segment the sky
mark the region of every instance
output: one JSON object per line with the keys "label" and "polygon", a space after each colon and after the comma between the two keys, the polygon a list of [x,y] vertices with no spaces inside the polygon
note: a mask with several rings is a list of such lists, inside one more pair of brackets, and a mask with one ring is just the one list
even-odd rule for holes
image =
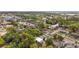
{"label": "sky", "polygon": [[77,0],[0,0],[0,11],[79,11],[79,1]]}

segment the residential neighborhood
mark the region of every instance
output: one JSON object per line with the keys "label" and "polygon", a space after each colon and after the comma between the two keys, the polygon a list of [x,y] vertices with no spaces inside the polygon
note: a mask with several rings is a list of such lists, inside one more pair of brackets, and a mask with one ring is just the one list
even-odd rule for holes
{"label": "residential neighborhood", "polygon": [[0,12],[0,48],[79,48],[79,13],[73,12],[74,13],[70,12],[55,12],[51,11],[53,12]]}

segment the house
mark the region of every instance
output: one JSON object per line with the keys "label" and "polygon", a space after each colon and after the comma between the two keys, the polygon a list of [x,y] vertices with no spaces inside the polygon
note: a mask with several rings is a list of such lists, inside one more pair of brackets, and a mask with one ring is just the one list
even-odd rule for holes
{"label": "house", "polygon": [[14,26],[12,25],[6,25],[5,27],[7,28],[12,27]]}
{"label": "house", "polygon": [[45,24],[46,24],[46,20],[49,20],[45,17],[42,18],[42,19],[44,23]]}
{"label": "house", "polygon": [[0,29],[0,36],[2,36],[6,34],[8,32],[6,30],[2,29]]}
{"label": "house", "polygon": [[4,19],[2,20],[11,21],[16,21],[21,19],[22,18],[12,15],[6,15],[2,17]]}
{"label": "house", "polygon": [[42,46],[43,42],[43,39],[39,37],[36,37],[35,41],[36,39],[36,45],[37,43],[38,48]]}
{"label": "house", "polygon": [[79,29],[77,29],[76,32],[79,32]]}
{"label": "house", "polygon": [[3,25],[0,24],[0,28],[3,28]]}
{"label": "house", "polygon": [[27,22],[26,21],[26,25],[30,27],[35,27],[35,25],[31,23]]}
{"label": "house", "polygon": [[35,25],[31,23],[27,22],[19,22],[19,24],[21,24],[31,27],[35,27]]}
{"label": "house", "polygon": [[35,37],[37,38],[35,40],[40,43],[43,42],[43,39],[39,37]]}
{"label": "house", "polygon": [[66,35],[68,35],[70,32],[69,31],[61,30],[60,31],[60,32]]}
{"label": "house", "polygon": [[26,24],[26,22],[19,22],[19,24],[27,25]]}
{"label": "house", "polygon": [[49,26],[50,29],[55,29],[59,27],[59,26],[58,22],[57,24]]}

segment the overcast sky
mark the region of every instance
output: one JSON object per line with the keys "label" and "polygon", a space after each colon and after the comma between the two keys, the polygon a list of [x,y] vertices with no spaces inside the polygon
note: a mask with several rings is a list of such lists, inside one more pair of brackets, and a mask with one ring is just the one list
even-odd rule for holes
{"label": "overcast sky", "polygon": [[77,0],[0,0],[0,11],[79,11],[79,1]]}

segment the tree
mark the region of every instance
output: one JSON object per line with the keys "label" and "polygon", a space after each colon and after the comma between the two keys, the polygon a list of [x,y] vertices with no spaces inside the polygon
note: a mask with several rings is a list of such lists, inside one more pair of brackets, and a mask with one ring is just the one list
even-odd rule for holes
{"label": "tree", "polygon": [[4,42],[3,38],[0,37],[0,47],[4,45],[5,44],[5,40]]}
{"label": "tree", "polygon": [[17,28],[15,27],[8,27],[10,28],[6,28],[7,32],[12,33],[16,33],[17,32]]}
{"label": "tree", "polygon": [[4,36],[3,37],[3,38],[5,42],[6,43],[10,43],[14,38],[14,37],[13,33],[8,33]]}
{"label": "tree", "polygon": [[47,25],[48,24],[52,24],[54,22],[51,20],[46,20]]}
{"label": "tree", "polygon": [[30,48],[31,45],[35,43],[35,37],[28,33],[22,32],[20,38],[21,36],[21,42],[19,43],[19,47],[25,47]]}
{"label": "tree", "polygon": [[27,30],[27,34],[28,33],[34,36],[34,37],[39,36],[43,34],[39,29],[34,28],[30,28]]}
{"label": "tree", "polygon": [[53,45],[52,38],[49,38],[45,41],[46,45],[47,46]]}
{"label": "tree", "polygon": [[18,22],[14,21],[11,21],[11,24],[15,26],[18,26]]}
{"label": "tree", "polygon": [[55,40],[63,41],[62,40],[64,39],[61,35],[55,34],[53,36],[54,41]]}
{"label": "tree", "polygon": [[76,32],[79,28],[79,24],[75,23],[77,24],[71,24],[69,27],[69,28],[71,31],[72,32]]}

